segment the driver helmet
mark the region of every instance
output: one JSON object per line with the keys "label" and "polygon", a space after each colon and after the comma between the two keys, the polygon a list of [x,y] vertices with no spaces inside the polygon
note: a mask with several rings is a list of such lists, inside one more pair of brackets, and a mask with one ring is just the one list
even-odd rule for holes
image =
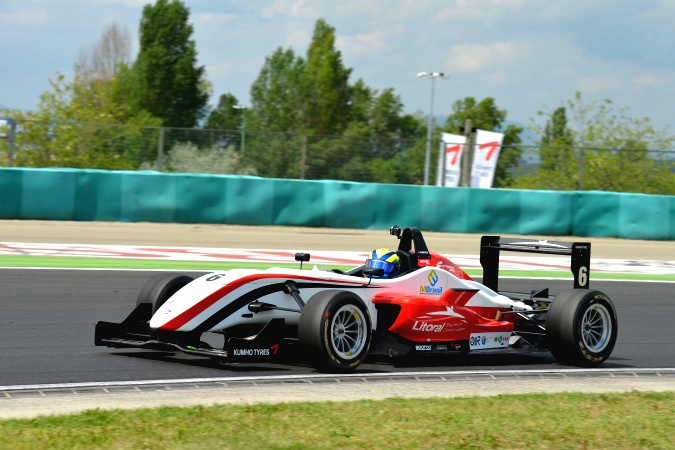
{"label": "driver helmet", "polygon": [[401,265],[399,256],[395,252],[390,250],[387,248],[379,248],[373,251],[365,263],[365,267],[370,268],[381,268],[385,271],[382,277],[372,277],[375,278],[391,278],[397,275],[400,271]]}

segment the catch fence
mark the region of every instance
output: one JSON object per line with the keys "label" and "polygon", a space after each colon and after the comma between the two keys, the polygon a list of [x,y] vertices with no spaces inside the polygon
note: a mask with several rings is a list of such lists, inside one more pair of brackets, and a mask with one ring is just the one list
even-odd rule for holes
{"label": "catch fence", "polygon": [[[221,130],[88,124],[72,122],[51,122],[0,118],[0,167],[63,167],[114,170],[152,170],[164,172],[174,172],[251,175],[269,178],[316,180],[326,179],[365,182],[422,185],[424,178],[427,140],[345,136],[323,136],[250,130]],[[675,194],[675,151],[635,148],[614,149],[570,147],[542,147],[531,145],[504,145],[501,152],[496,186],[560,190],[585,190],[589,189],[670,194]],[[430,185],[442,179],[443,158],[441,141],[433,139],[429,161]]]}

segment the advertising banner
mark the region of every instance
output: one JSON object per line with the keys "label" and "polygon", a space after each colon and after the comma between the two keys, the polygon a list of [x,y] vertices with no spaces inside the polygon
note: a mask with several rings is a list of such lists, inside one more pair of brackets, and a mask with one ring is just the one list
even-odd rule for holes
{"label": "advertising banner", "polygon": [[446,133],[441,133],[441,151],[442,161],[444,161],[443,168],[442,185],[449,187],[458,187],[460,180],[460,170],[462,153],[466,139],[465,136]]}
{"label": "advertising banner", "polygon": [[491,188],[493,182],[496,166],[504,135],[500,133],[482,130],[476,130],[472,169],[471,172],[471,187],[486,188]]}

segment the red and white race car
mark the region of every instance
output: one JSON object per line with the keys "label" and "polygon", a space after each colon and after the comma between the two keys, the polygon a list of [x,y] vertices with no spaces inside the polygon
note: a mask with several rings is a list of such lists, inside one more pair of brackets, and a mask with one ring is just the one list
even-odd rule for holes
{"label": "red and white race car", "polygon": [[[567,243],[482,236],[480,257],[484,272],[483,283],[478,283],[447,258],[429,251],[420,230],[395,226],[389,232],[399,239],[397,254],[401,263],[400,273],[391,279],[379,278],[383,270],[358,266],[346,272],[338,270],[302,270],[302,263],[310,260],[310,254],[297,253],[300,269],[274,268],[265,270],[237,269],[208,273],[196,279],[182,274],[161,274],[148,281],[139,294],[136,307],[122,323],[97,322],[95,345],[123,348],[135,347],[176,351],[213,358],[224,363],[259,362],[282,362],[290,348],[300,349],[318,370],[329,372],[346,372],[356,369],[369,353],[395,357],[418,354],[443,354],[477,352],[514,347],[537,350],[548,349],[560,363],[582,366],[597,366],[609,357],[617,339],[617,316],[611,300],[601,292],[589,289],[590,243]],[[504,250],[570,256],[575,287],[552,297],[546,288],[523,293],[498,291],[499,252]],[[224,335],[223,346],[216,348],[201,339],[206,332]]]}

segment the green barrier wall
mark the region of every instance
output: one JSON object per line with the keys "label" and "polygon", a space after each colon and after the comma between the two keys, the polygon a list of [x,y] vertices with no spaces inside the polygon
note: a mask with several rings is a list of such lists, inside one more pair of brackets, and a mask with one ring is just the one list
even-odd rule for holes
{"label": "green barrier wall", "polygon": [[394,223],[430,231],[561,236],[609,236],[633,239],[675,240],[675,197],[601,192],[575,192],[426,187],[329,181],[310,181],[267,179],[254,177],[63,169],[28,169],[0,168],[0,218],[89,221],[220,223],[251,225],[289,225],[318,227],[387,229]]}

